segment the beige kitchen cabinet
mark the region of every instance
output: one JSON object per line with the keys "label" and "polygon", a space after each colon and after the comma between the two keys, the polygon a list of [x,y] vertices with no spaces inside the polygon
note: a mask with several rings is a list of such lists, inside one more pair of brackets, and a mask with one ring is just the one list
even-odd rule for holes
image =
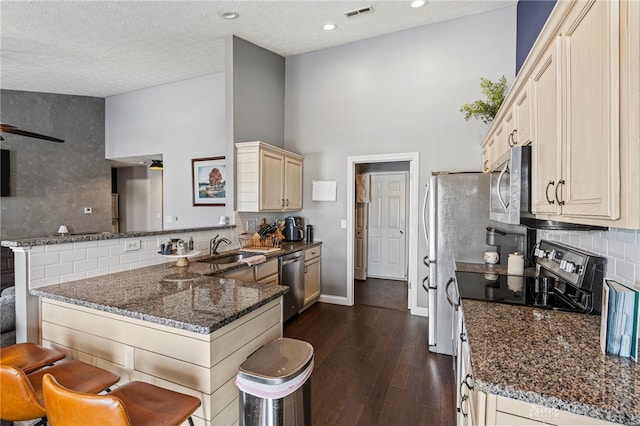
{"label": "beige kitchen cabinet", "polygon": [[[545,149],[533,155],[536,160],[534,173],[535,189],[533,201],[534,213],[552,213],[567,216],[583,216],[617,220],[620,215],[620,193],[619,122],[619,76],[620,72],[619,49],[619,2],[592,2],[576,2],[569,11],[558,33],[559,46],[560,90],[555,91],[556,99],[552,99],[548,96],[537,96],[535,109],[538,114],[549,114],[541,110],[558,105],[560,109],[556,114],[557,124],[543,119],[536,123],[536,142],[552,144],[545,137],[560,133],[556,143],[557,153],[551,153],[552,149]],[[554,171],[551,166],[559,156],[560,164]]]}
{"label": "beige kitchen cabinet", "polygon": [[533,213],[560,214],[559,206],[555,201],[555,192],[558,179],[557,171],[562,170],[560,148],[560,122],[561,100],[558,88],[560,77],[560,38],[555,38],[543,53],[540,61],[533,71],[530,85],[532,94],[533,112],[533,130],[532,161],[533,165],[531,195]]}
{"label": "beige kitchen cabinet", "polygon": [[316,302],[320,294],[321,280],[321,247],[317,246],[305,250],[305,269],[304,292],[304,301],[303,310],[307,308],[311,305]]}
{"label": "beige kitchen cabinet", "polygon": [[250,142],[236,143],[236,194],[238,211],[249,212],[282,211],[298,211],[302,209],[303,156],[282,149],[262,142]]}
{"label": "beige kitchen cabinet", "polygon": [[[525,145],[528,131],[532,147],[532,211],[537,218],[584,224],[634,229],[640,229],[640,174],[637,166],[640,161],[640,31],[635,23],[640,22],[640,4],[636,1],[567,0],[558,2],[522,67],[482,144],[483,169],[488,163],[490,168],[504,148],[504,143],[495,136],[502,127],[502,139]],[[530,121],[527,131],[527,114]],[[510,137],[513,128],[518,130]]]}

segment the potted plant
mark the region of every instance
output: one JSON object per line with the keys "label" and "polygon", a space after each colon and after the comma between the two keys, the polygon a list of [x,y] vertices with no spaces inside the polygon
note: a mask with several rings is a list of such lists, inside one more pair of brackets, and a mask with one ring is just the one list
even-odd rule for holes
{"label": "potted plant", "polygon": [[476,118],[481,120],[485,123],[492,122],[498,111],[504,99],[507,86],[507,82],[506,77],[502,76],[496,83],[486,78],[480,77],[480,87],[482,92],[486,99],[484,100],[478,100],[472,103],[462,105],[460,111],[464,113],[464,118],[467,122],[471,118]]}

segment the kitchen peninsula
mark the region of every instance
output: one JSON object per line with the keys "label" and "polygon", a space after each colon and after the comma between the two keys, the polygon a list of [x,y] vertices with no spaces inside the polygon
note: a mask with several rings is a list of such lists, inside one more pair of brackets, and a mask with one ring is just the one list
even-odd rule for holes
{"label": "kitchen peninsula", "polygon": [[[252,352],[282,335],[282,295],[289,290],[286,286],[246,282],[208,274],[224,272],[219,266],[193,261],[186,267],[177,267],[174,262],[37,288],[30,293],[40,297],[41,329],[42,344],[62,351],[73,357],[121,374],[123,382],[141,380],[198,397],[203,403],[193,416],[197,425],[234,424],[238,415],[238,391],[234,382],[239,366]],[[227,269],[239,269],[242,265],[232,265]]]}

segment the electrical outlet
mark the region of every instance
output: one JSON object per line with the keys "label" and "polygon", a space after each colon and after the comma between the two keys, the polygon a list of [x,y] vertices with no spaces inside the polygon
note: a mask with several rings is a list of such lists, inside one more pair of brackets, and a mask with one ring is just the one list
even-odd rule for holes
{"label": "electrical outlet", "polygon": [[86,214],[92,214],[92,207],[84,207],[83,209],[83,213]]}
{"label": "electrical outlet", "polygon": [[141,246],[141,241],[139,240],[132,240],[128,241],[125,241],[125,251],[131,251],[140,250]]}
{"label": "electrical outlet", "polygon": [[247,232],[252,233],[256,231],[256,219],[251,219],[246,221],[246,228]]}

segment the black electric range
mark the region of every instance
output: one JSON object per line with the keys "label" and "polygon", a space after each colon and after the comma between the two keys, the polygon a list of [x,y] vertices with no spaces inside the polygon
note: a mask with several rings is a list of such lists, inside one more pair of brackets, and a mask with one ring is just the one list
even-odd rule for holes
{"label": "black electric range", "polygon": [[539,275],[535,277],[498,274],[499,273],[456,272],[456,278],[459,295],[462,299],[467,299],[538,307],[548,309],[595,314],[600,314],[603,275],[605,259],[592,253],[558,243],[542,240],[535,249],[534,255]]}

